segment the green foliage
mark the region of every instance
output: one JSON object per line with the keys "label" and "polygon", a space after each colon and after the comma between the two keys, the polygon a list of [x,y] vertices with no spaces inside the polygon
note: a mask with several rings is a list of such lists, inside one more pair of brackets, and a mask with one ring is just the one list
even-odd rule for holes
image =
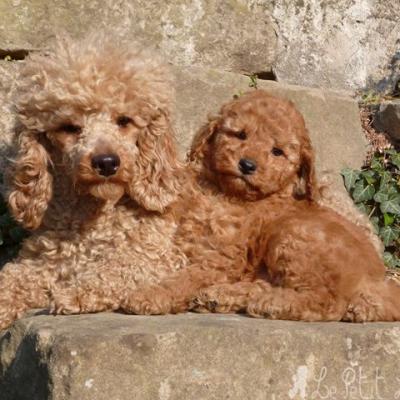
{"label": "green foliage", "polygon": [[[14,257],[17,253],[19,249],[21,241],[26,237],[26,233],[13,219],[10,214],[8,210],[7,205],[4,199],[0,193],[0,262]],[[0,173],[0,181],[2,184],[2,177]]]}
{"label": "green foliage", "polygon": [[385,94],[379,93],[373,90],[364,91],[360,93],[359,93],[361,101],[365,106],[372,105],[370,106],[378,105],[384,101],[385,100],[389,100],[393,99],[396,95],[396,91],[397,89],[396,88],[394,92],[391,96],[391,94]]}
{"label": "green foliage", "polygon": [[258,89],[258,78],[256,74],[253,74],[249,76],[250,81],[249,83],[249,87],[251,88]]}
{"label": "green foliage", "polygon": [[386,151],[382,154],[378,153],[374,155],[369,165],[364,168],[360,171],[347,168],[342,171],[345,186],[355,202],[359,209],[368,215],[377,233],[381,239],[385,247],[384,260],[387,266],[392,267],[400,267],[400,153],[391,149]]}
{"label": "green foliage", "polygon": [[[253,74],[248,76],[250,81],[249,80],[248,87],[251,88],[258,89],[258,78],[256,74]],[[245,93],[241,90],[238,90],[233,96],[234,99],[237,99],[243,95]]]}

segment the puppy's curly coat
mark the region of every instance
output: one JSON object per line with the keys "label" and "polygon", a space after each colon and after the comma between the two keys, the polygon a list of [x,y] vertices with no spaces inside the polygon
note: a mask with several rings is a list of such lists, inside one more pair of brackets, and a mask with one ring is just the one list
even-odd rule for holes
{"label": "puppy's curly coat", "polygon": [[[314,173],[314,155],[303,118],[290,102],[270,96],[262,91],[255,91],[225,105],[218,116],[196,138],[191,158],[200,162],[199,176],[203,190],[215,193],[216,202],[224,209],[225,219],[205,229],[202,218],[206,218],[207,211],[200,205],[195,214],[190,211],[181,218],[178,231],[182,237],[200,237],[204,238],[195,245],[181,244],[193,265],[155,286],[147,286],[126,294],[123,309],[133,313],[155,314],[188,310],[225,312],[245,311],[254,316],[264,316],[270,318],[314,321],[329,320],[370,321],[380,320],[391,321],[400,319],[400,287],[392,281],[385,281],[385,267],[375,248],[371,245],[364,230],[327,208],[318,204],[319,190]],[[203,247],[201,257],[197,257],[198,247]],[[225,196],[218,196],[218,190],[223,192]]]}

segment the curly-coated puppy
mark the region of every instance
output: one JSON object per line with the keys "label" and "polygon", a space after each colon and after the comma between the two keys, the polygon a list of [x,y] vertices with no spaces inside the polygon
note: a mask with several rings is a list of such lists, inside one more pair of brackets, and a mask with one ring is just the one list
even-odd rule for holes
{"label": "curly-coated puppy", "polygon": [[218,257],[218,265],[212,261],[214,254],[176,274],[157,286],[139,289],[125,300],[128,310],[144,313],[187,310],[193,297],[192,308],[201,311],[209,310],[221,312],[246,311],[254,316],[264,316],[270,318],[315,321],[340,320],[363,321],[400,319],[400,288],[390,281],[385,281],[385,268],[381,259],[362,229],[331,210],[318,204],[318,186],[315,179],[313,151],[303,118],[290,102],[272,97],[262,91],[256,91],[225,105],[220,114],[196,139],[192,156],[201,160],[201,176],[211,185],[215,184],[233,204],[238,201],[247,206],[241,210],[243,226],[235,232],[236,218],[230,220],[233,208],[226,205],[226,224],[219,227],[221,231],[234,233],[223,249],[220,241],[214,241],[215,235],[208,235],[209,247],[218,247],[224,258]]}
{"label": "curly-coated puppy", "polygon": [[55,312],[66,313],[99,311],[118,307],[120,291],[127,285],[131,287],[144,282],[154,282],[184,265],[185,257],[170,241],[176,225],[163,213],[176,198],[179,187],[178,171],[180,167],[176,157],[170,117],[173,100],[170,76],[164,66],[153,57],[131,46],[117,45],[111,40],[92,36],[83,42],[60,41],[50,55],[34,55],[28,59],[22,73],[16,103],[18,122],[15,141],[18,151],[10,176],[9,205],[16,219],[34,234],[24,242],[20,255],[0,271],[0,329],[5,328],[27,309],[48,307],[50,303],[49,292],[53,291]]}
{"label": "curly-coated puppy", "polygon": [[[269,96],[259,90],[223,106],[220,115],[203,128],[194,140],[190,157],[192,162],[188,169],[197,185],[192,194],[187,189],[182,201],[174,207],[177,229],[175,242],[188,258],[189,266],[186,273],[172,277],[160,285],[129,289],[123,297],[122,307],[126,312],[154,314],[187,310],[191,299],[197,290],[217,282],[253,281],[257,276],[264,250],[262,234],[266,220],[273,220],[305,198],[318,197],[319,192],[315,182],[311,147],[302,128],[302,117],[283,100]],[[294,136],[304,135],[304,140],[293,144],[296,151],[286,169],[281,172],[279,164],[271,168],[263,162],[259,162],[257,167],[254,163],[256,159],[279,158],[279,148],[274,149],[271,153],[259,150],[265,145],[265,136],[260,128],[259,114],[253,102],[262,103],[267,112],[263,117],[266,121],[282,120],[282,129],[287,129]],[[249,108],[249,116],[238,112],[243,105]],[[254,132],[254,143],[249,147],[249,132]],[[278,192],[279,187],[284,185],[287,189]],[[289,118],[284,118],[289,112]]]}

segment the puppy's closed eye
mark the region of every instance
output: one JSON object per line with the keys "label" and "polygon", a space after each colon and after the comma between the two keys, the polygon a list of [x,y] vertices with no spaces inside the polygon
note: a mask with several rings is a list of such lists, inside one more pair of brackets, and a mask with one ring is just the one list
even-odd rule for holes
{"label": "puppy's closed eye", "polygon": [[82,130],[81,126],[74,124],[68,123],[64,123],[66,124],[61,124],[57,129],[58,133],[59,132],[70,134],[75,134],[77,135],[81,133],[82,131]]}

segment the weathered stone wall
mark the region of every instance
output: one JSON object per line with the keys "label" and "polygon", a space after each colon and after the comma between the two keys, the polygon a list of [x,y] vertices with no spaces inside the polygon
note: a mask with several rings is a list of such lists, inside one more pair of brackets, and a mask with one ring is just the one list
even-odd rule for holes
{"label": "weathered stone wall", "polygon": [[36,49],[45,47],[56,33],[67,32],[78,38],[93,30],[110,29],[122,36],[141,43],[145,46],[157,47],[173,63],[179,65],[199,65],[241,72],[261,71],[265,68],[269,69],[275,58],[276,37],[271,16],[264,6],[238,1],[198,0],[169,1],[151,0],[71,0],[67,2],[63,0],[1,0],[0,5],[0,19],[5,22],[0,25],[0,49]]}
{"label": "weathered stone wall", "polygon": [[355,90],[367,87],[386,91],[390,91],[400,78],[399,62],[400,58],[400,2],[396,0],[275,0],[271,9],[273,19],[278,28],[278,51],[274,66],[279,80],[306,86],[321,86],[326,88]]}
{"label": "weathered stone wall", "polygon": [[122,36],[159,49],[174,64],[184,66],[204,66],[241,73],[253,73],[274,71],[279,81],[299,85],[351,90],[377,86],[382,89],[393,87],[399,78],[400,34],[400,2],[396,0],[234,0],[227,1],[209,0],[184,0],[176,1],[144,0],[34,0],[0,0],[0,56],[10,50],[20,57],[20,50],[31,50],[46,47],[57,32],[67,32],[76,37],[81,37],[89,31],[114,28]]}

